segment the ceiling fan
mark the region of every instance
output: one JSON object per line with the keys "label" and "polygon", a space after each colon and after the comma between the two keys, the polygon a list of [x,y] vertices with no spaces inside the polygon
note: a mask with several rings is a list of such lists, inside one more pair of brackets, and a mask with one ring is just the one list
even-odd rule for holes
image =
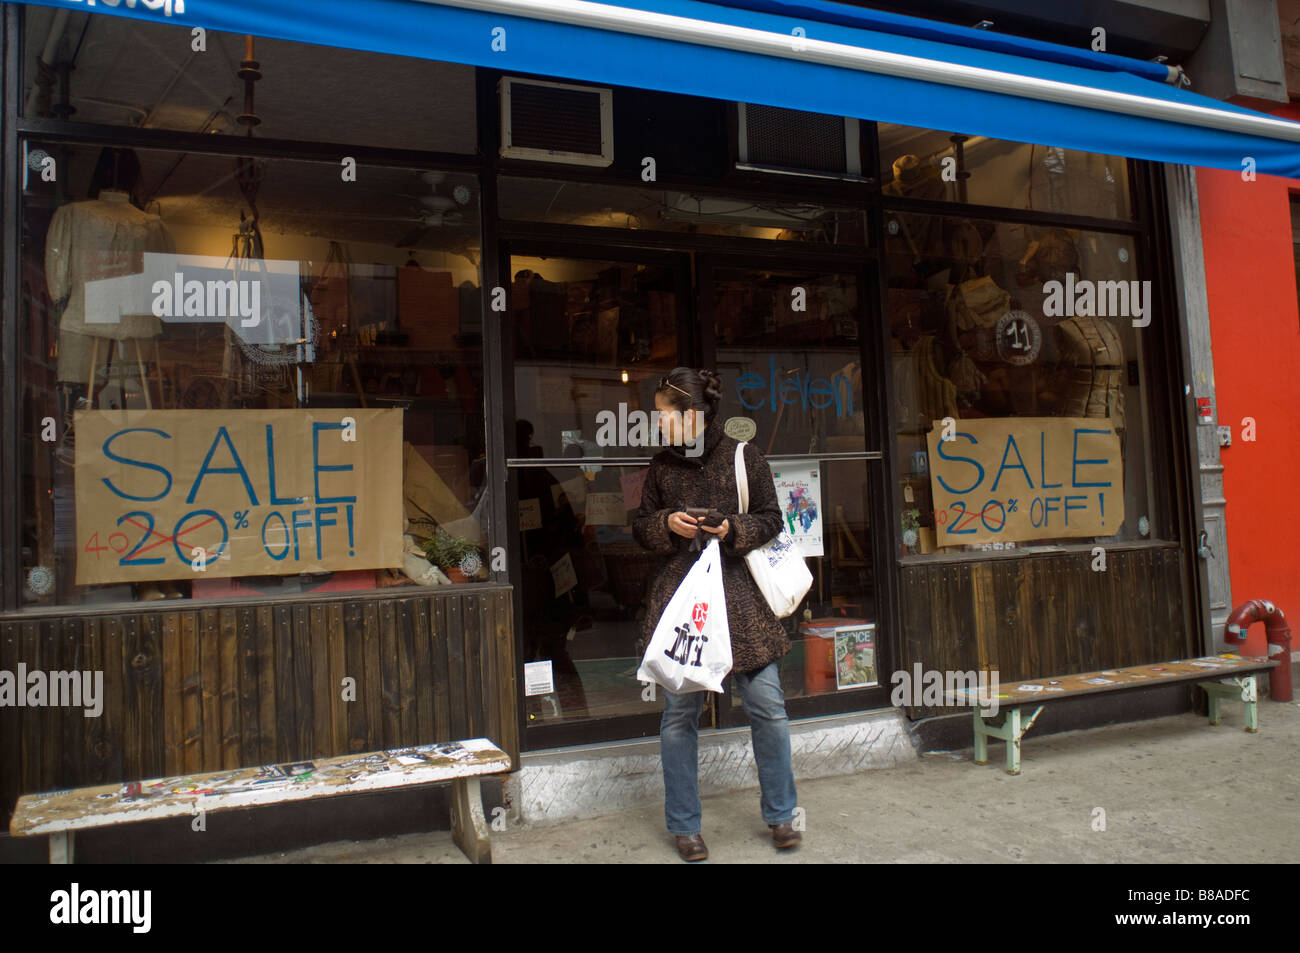
{"label": "ceiling fan", "polygon": [[420,179],[430,188],[431,194],[417,196],[420,212],[414,217],[415,227],[394,244],[401,246],[420,246],[434,230],[447,226],[457,226],[464,223],[465,216],[461,209],[469,204],[471,197],[470,189],[465,184],[459,184],[450,189],[451,195],[439,195],[439,187],[446,179],[445,173],[433,171],[421,173]]}
{"label": "ceiling fan", "polygon": [[[379,221],[406,222],[412,225],[393,245],[399,247],[419,247],[439,229],[464,225],[465,213],[461,210],[468,205],[472,197],[469,187],[460,183],[448,190],[450,194],[440,194],[440,186],[445,182],[446,172],[428,171],[420,174],[419,178],[429,191],[418,194],[402,196],[412,201],[412,206],[407,214],[371,215],[348,216],[353,221]],[[385,193],[386,198],[394,197],[393,192]]]}

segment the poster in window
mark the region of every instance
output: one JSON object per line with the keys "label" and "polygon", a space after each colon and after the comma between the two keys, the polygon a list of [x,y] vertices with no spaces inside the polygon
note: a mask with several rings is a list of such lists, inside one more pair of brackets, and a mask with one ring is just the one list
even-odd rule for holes
{"label": "poster in window", "polygon": [[838,690],[874,686],[878,684],[874,651],[875,624],[836,627],[834,635],[836,679]]}
{"label": "poster in window", "polygon": [[816,464],[774,463],[771,466],[778,504],[782,511],[784,528],[797,542],[803,555],[820,557],[824,555],[820,470]]}

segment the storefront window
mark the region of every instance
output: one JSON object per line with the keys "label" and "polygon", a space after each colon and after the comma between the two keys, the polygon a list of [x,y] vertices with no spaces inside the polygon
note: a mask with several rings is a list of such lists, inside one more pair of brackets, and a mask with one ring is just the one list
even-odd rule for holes
{"label": "storefront window", "polygon": [[[866,410],[859,342],[860,279],[856,273],[836,273],[817,268],[705,266],[703,298],[711,318],[725,397],[721,408],[732,436],[754,442],[768,459],[788,532],[796,539],[814,576],[814,585],[797,611],[784,620],[793,648],[778,664],[786,697],[806,697],[880,685],[875,666],[877,609],[869,497],[871,463],[867,456]],[[729,705],[737,712],[743,706],[739,694],[731,688]]]}
{"label": "storefront window", "polygon": [[640,263],[549,257],[512,256],[511,305],[517,421],[528,421],[531,436],[526,450],[518,456],[562,457],[651,456],[660,448],[646,443],[657,435],[628,428],[628,414],[654,410],[653,392],[659,377],[678,364],[678,324],[682,306],[680,276],[673,267]]}
{"label": "storefront window", "polygon": [[519,541],[522,569],[518,589],[522,607],[524,662],[537,668],[525,686],[527,719],[530,726],[554,721],[644,714],[653,709],[635,675],[645,649],[640,633],[646,590],[663,558],[642,548],[631,535],[631,518],[639,504],[647,466],[595,466],[513,467],[520,508]]}
{"label": "storefront window", "polygon": [[591,183],[503,176],[499,180],[499,200],[502,219],[595,227],[689,233],[837,245],[861,245],[866,243],[865,219],[861,210],[807,201],[763,200],[755,197],[735,198],[675,189],[653,189]]}
{"label": "storefront window", "polygon": [[[511,325],[513,329],[516,443],[509,460],[517,494],[525,663],[535,663],[542,672],[526,691],[529,722],[642,714],[651,708],[635,675],[644,648],[638,635],[645,588],[661,560],[634,541],[631,525],[648,467],[630,464],[629,457],[649,458],[662,449],[659,431],[648,415],[659,378],[678,364],[678,322],[684,303],[681,273],[673,264],[512,255]],[[544,465],[537,459],[582,458],[582,464]]]}
{"label": "storefront window", "polygon": [[955,202],[1112,219],[1132,218],[1126,158],[1039,145],[883,123],[878,125],[883,196]]}
{"label": "storefront window", "polygon": [[1152,281],[1143,280],[1132,239],[1122,235],[952,217],[886,212],[889,317],[893,344],[892,361],[904,555],[1161,538],[1151,497],[1144,327],[1153,320]]}
{"label": "storefront window", "polygon": [[[198,39],[187,24],[146,22],[73,9],[25,5],[22,114],[29,118],[54,117],[81,122],[240,136],[251,127],[258,137],[362,144],[373,147],[472,154],[476,151],[475,70],[470,66],[206,30]],[[239,76],[246,59],[253,62],[251,71]]]}
{"label": "storefront window", "polygon": [[[879,606],[871,542],[874,527],[870,515],[868,462],[860,460],[773,459],[768,460],[786,521],[785,529],[798,539],[815,584],[795,614],[783,620],[793,648],[777,663],[786,698],[811,697],[888,684],[877,666]],[[738,713],[744,705],[734,684],[728,688],[729,705]]]}
{"label": "storefront window", "polygon": [[28,142],[25,156],[45,155],[59,172],[52,182],[32,172],[23,184],[23,427],[23,564],[27,604],[95,604],[166,598],[210,599],[486,579],[487,541],[477,179],[434,170],[359,166],[355,182],[343,180],[335,164]]}
{"label": "storefront window", "polygon": [[859,300],[857,275],[808,270],[721,268],[712,270],[704,292],[713,321],[718,367],[728,391],[730,413],[751,421],[764,454],[806,454],[865,451],[866,428],[859,340]]}

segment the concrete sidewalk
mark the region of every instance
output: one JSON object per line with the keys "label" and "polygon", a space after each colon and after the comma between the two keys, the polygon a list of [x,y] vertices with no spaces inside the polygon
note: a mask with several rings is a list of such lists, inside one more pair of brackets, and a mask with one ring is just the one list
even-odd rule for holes
{"label": "concrete sidewalk", "polygon": [[[1260,732],[1244,733],[1242,705],[1227,705],[1218,728],[1194,713],[1041,737],[1025,736],[1020,777],[1003,772],[1003,744],[990,743],[990,764],[973,765],[970,750],[925,755],[905,765],[798,782],[799,803],[807,813],[802,847],[777,853],[759,813],[757,788],[705,797],[703,834],[711,852],[707,863],[930,862],[947,863],[1036,862],[1133,863],[1296,862],[1300,854],[1300,704],[1260,702]],[[665,830],[662,801],[584,820],[512,828],[493,834],[494,863],[681,863]],[[238,859],[234,863],[467,863],[446,831],[361,842],[333,842],[302,850]],[[1105,830],[1094,830],[1100,819],[1104,810]]]}

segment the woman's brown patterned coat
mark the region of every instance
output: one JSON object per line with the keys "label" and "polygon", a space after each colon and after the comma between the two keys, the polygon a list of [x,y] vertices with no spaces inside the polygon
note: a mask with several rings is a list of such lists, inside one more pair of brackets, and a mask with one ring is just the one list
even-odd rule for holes
{"label": "woman's brown patterned coat", "polygon": [[[641,631],[647,645],[665,607],[700,553],[691,547],[691,541],[668,529],[668,515],[694,506],[720,510],[730,522],[731,531],[720,545],[727,613],[733,652],[733,671],[751,673],[784,656],[792,646],[784,626],[769,607],[755,583],[742,555],[779,535],[783,521],[771,473],[765,458],[753,443],[745,443],[744,456],[750,490],[749,511],[740,516],[734,461],[738,440],[725,436],[719,415],[704,430],[704,452],[698,457],[687,457],[680,446],[662,450],[652,460],[642,491],[641,504],[633,523],[634,536],[642,546],[666,557],[649,591]],[[698,533],[702,546],[714,537],[702,531]]]}

